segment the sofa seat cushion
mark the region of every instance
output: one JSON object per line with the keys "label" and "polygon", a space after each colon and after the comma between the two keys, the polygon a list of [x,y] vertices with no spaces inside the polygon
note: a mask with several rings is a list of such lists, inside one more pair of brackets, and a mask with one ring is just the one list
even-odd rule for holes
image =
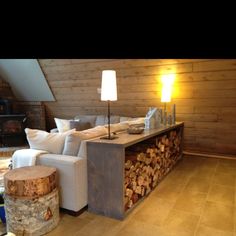
{"label": "sofa seat cushion", "polygon": [[[63,165],[71,165],[75,163],[79,158],[80,160],[80,158],[76,156],[64,155],[59,154],[55,154],[45,153],[47,154],[42,154],[37,158],[36,163],[37,164],[42,163],[42,159],[46,160],[46,159],[51,162],[54,163],[61,163]],[[41,158],[41,162],[40,160]]]}

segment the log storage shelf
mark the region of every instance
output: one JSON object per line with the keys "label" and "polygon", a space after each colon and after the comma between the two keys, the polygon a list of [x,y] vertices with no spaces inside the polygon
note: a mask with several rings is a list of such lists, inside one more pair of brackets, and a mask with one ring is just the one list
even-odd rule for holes
{"label": "log storage shelf", "polygon": [[174,125],[168,125],[162,128],[146,130],[141,134],[129,134],[126,132],[118,133],[118,138],[112,140],[96,139],[87,142],[88,162],[88,209],[90,212],[118,219],[124,219],[127,214],[143,199],[153,190],[164,177],[182,157],[183,135],[184,122],[178,122]]}

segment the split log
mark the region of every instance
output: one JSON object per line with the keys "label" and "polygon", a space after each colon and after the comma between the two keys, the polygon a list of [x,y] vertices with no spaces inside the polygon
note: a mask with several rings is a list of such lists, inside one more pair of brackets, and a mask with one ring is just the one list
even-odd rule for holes
{"label": "split log", "polygon": [[43,196],[53,191],[57,187],[56,168],[43,166],[35,166],[31,167],[25,167],[17,168],[8,172],[4,175],[4,179],[5,193],[11,196],[17,197],[17,198],[21,197],[28,198],[28,199]]}

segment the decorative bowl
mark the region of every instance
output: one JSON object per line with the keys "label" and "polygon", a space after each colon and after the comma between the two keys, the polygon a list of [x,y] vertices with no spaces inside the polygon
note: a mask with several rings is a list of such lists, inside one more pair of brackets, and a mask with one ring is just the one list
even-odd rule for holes
{"label": "decorative bowl", "polygon": [[127,130],[128,133],[131,134],[141,134],[144,130],[144,128],[142,127],[129,127]]}

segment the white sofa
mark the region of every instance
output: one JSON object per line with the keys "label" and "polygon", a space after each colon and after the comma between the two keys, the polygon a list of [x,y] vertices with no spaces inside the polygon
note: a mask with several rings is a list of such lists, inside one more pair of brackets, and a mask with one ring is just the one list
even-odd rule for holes
{"label": "white sofa", "polygon": [[81,157],[57,154],[43,154],[36,158],[36,165],[40,165],[51,166],[57,168],[59,180],[60,205],[60,207],[74,212],[78,212],[81,209],[87,205],[87,160],[85,156]]}
{"label": "white sofa", "polygon": [[[76,116],[76,120],[77,119],[89,120],[94,128],[78,132],[77,133],[83,134],[80,144],[78,152],[73,155],[67,155],[63,154],[64,152],[57,154],[52,153],[40,154],[36,159],[36,165],[44,165],[49,166],[56,167],[58,171],[59,183],[60,203],[60,207],[71,211],[75,213],[79,211],[87,205],[87,198],[88,200],[87,191],[87,151],[86,147],[87,141],[107,134],[107,128],[105,127],[107,123],[107,119],[103,116]],[[111,116],[111,123],[114,123],[111,127],[111,131],[123,131],[132,124],[140,123],[144,123],[144,118],[133,118],[127,117]],[[96,135],[96,130],[101,126],[101,130],[105,129],[105,133],[100,131],[100,135]],[[91,136],[88,132],[93,130],[95,130]],[[53,132],[57,132],[57,128],[50,131]],[[64,150],[66,145],[67,139],[65,139]]]}

